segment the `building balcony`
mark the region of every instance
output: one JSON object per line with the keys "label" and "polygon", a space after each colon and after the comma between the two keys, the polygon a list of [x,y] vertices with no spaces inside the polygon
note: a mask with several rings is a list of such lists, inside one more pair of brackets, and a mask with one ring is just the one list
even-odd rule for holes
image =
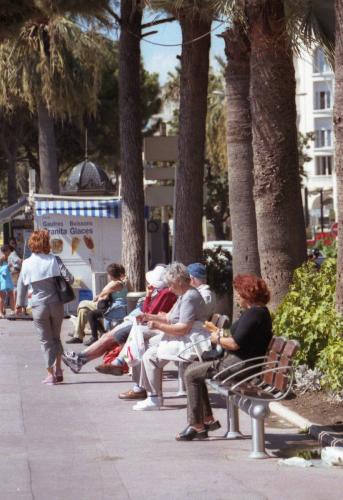
{"label": "building balcony", "polygon": [[316,117],[332,117],[333,112],[333,108],[331,106],[330,108],[318,109],[313,108],[313,115]]}
{"label": "building balcony", "polygon": [[317,175],[309,174],[308,173],[307,178],[306,186],[310,192],[311,191],[318,189],[324,189],[324,190],[333,188],[333,175]]}
{"label": "building balcony", "polygon": [[333,80],[334,78],[334,74],[331,69],[330,71],[328,71],[320,73],[312,73],[312,80],[315,82],[320,82],[324,81]]}
{"label": "building balcony", "polygon": [[313,151],[314,153],[329,154],[331,155],[334,154],[334,150],[335,148],[333,143],[332,145],[328,145],[320,146],[314,145]]}

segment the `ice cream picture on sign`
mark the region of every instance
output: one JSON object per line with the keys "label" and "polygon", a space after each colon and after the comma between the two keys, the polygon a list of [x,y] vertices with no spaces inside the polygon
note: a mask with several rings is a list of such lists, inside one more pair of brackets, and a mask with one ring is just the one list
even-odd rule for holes
{"label": "ice cream picture on sign", "polygon": [[88,249],[93,250],[94,250],[94,243],[92,237],[85,235],[84,234],[83,239],[85,244]]}
{"label": "ice cream picture on sign", "polygon": [[81,239],[77,237],[73,237],[72,240],[72,244],[71,246],[72,250],[72,254],[76,253],[77,250],[79,246]]}

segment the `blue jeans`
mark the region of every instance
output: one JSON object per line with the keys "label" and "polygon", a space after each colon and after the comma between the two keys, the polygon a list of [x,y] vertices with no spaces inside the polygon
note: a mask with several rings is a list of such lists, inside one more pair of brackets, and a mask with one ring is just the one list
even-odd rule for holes
{"label": "blue jeans", "polygon": [[105,312],[104,319],[104,327],[106,331],[110,329],[111,327],[111,322],[114,321],[122,321],[126,315],[127,313],[127,305],[126,300],[122,299],[117,299],[111,306],[109,310]]}

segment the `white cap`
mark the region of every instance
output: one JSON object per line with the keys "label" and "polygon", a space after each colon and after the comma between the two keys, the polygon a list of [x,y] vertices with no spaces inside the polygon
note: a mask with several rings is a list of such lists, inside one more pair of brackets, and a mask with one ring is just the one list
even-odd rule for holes
{"label": "white cap", "polygon": [[167,287],[166,286],[166,282],[165,284],[164,277],[166,272],[166,268],[162,265],[158,265],[152,270],[147,272],[146,275],[146,279],[149,285],[153,286],[155,288],[159,289]]}

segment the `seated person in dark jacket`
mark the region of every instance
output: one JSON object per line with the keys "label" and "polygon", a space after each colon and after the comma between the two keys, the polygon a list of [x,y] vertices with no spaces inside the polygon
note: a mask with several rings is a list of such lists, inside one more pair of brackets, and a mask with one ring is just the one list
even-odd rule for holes
{"label": "seated person in dark jacket", "polygon": [[[231,336],[224,338],[219,330],[211,334],[211,344],[219,344],[225,351],[224,357],[220,360],[201,363],[195,362],[188,367],[185,373],[185,382],[187,393],[188,427],[175,438],[180,441],[206,438],[209,430],[215,430],[220,428],[220,422],[214,419],[210,404],[205,380],[212,377],[225,368],[228,368],[238,362],[248,360],[255,357],[265,355],[272,336],[272,320],[266,304],[270,301],[270,292],[264,280],[253,275],[237,275],[233,283],[235,292],[237,293],[240,305],[244,310],[240,318],[231,326]],[[245,366],[241,365],[231,370],[240,370]],[[230,376],[229,369],[225,376]]]}

